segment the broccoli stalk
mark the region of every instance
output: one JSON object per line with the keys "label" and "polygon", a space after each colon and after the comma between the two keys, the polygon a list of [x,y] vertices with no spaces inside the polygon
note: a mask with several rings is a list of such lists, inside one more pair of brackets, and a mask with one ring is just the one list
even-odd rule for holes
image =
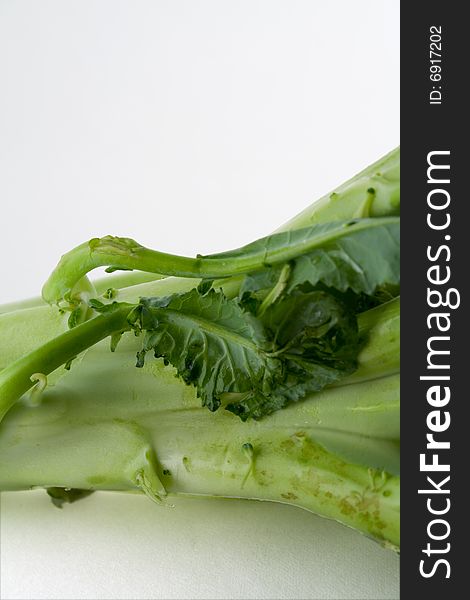
{"label": "broccoli stalk", "polygon": [[[42,291],[48,302],[60,303],[60,310],[37,299],[0,308],[0,490],[47,488],[56,504],[74,500],[94,490],[141,491],[157,502],[169,503],[173,494],[250,498],[290,503],[340,521],[393,548],[399,547],[399,298],[384,302],[398,293],[399,275],[398,233],[399,179],[399,151],[395,150],[295,218],[277,233],[234,251],[192,259],[148,250],[130,240],[110,237],[93,240],[65,255]],[[154,272],[124,272],[91,285],[85,275],[97,265]],[[164,362],[144,360],[150,349]],[[110,353],[106,337],[110,337],[114,355]],[[132,368],[137,353],[139,369]]]}
{"label": "broccoli stalk", "polygon": [[396,475],[398,464],[398,378],[394,375],[325,390],[259,421],[242,422],[226,411],[210,412],[202,408],[193,390],[174,377],[173,369],[151,361],[141,370],[131,367],[138,341],[132,336],[125,336],[113,357],[105,341],[89,349],[82,361],[55,385],[42,391],[39,406],[31,406],[27,396],[5,416],[0,426],[0,489],[5,490],[55,487],[92,490],[142,491],[154,500],[170,502],[171,494],[181,494],[249,498],[290,503],[342,522],[376,539],[393,546],[399,546],[399,479]]}
{"label": "broccoli stalk", "polygon": [[[225,411],[211,413],[201,408],[193,390],[174,377],[174,371],[158,362],[148,362],[142,370],[132,368],[132,359],[140,342],[133,335],[125,335],[113,357],[106,341],[93,346],[65,377],[41,392],[39,406],[26,396],[5,416],[0,426],[0,490],[56,487],[85,490],[141,490],[157,502],[173,494],[190,494],[261,499],[290,503],[345,523],[374,538],[394,547],[399,545],[399,433],[398,374],[398,352],[399,303],[397,299],[361,314],[359,318],[361,337],[366,342],[359,355],[359,367],[346,385],[325,390],[262,420],[243,423]],[[75,346],[77,339],[100,331],[103,338],[110,330],[107,325],[101,329],[91,325],[97,320],[123,319],[123,315],[117,312],[97,317],[63,334],[64,347],[54,339],[55,347],[72,355],[85,345]],[[31,384],[26,374],[36,371],[47,372],[51,359],[47,352],[42,352],[43,361],[21,369],[25,388]]]}

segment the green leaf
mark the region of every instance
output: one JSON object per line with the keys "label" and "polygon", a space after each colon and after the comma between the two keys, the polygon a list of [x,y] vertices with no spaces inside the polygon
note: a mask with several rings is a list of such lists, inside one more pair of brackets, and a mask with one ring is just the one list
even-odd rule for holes
{"label": "green leaf", "polygon": [[[252,246],[264,241],[269,254],[276,254],[283,244],[297,246],[311,246],[315,238],[322,239],[317,248],[312,249],[290,261],[290,275],[284,292],[287,293],[307,283],[311,288],[320,284],[344,293],[350,290],[357,294],[373,295],[376,290],[388,286],[398,286],[400,281],[400,240],[399,223],[394,220],[357,219],[346,222],[336,222],[319,225],[306,229],[283,233],[255,242]],[[258,299],[264,293],[275,286],[281,275],[282,265],[275,264],[246,275],[240,289],[240,297],[247,306],[251,298]]]}
{"label": "green leaf", "polygon": [[314,291],[309,293],[295,292],[280,301],[269,306],[261,319],[276,347],[280,347],[285,355],[306,357],[327,363],[333,360],[335,364],[340,360],[355,360],[358,341],[358,330],[356,318],[345,306],[328,293],[321,291]]}
{"label": "green leaf", "polygon": [[314,285],[321,282],[327,286],[343,292],[350,289],[357,293],[372,295],[379,286],[399,284],[400,280],[400,248],[399,227],[395,225],[383,225],[379,227],[363,229],[328,243],[306,255],[298,257],[295,262],[287,292],[302,284],[307,283]]}
{"label": "green leaf", "polygon": [[357,357],[359,350],[359,338],[357,322],[354,314],[332,296],[324,292],[316,291],[308,293],[295,292],[281,301],[269,306],[261,318],[267,333],[278,350],[276,354],[283,361],[284,379],[269,396],[251,394],[227,405],[227,409],[244,419],[262,417],[304,397],[308,392],[317,391],[352,373],[357,367]]}
{"label": "green leaf", "polygon": [[90,495],[94,490],[90,490],[69,488],[54,487],[46,488],[47,493],[50,497],[53,504],[58,508],[62,508],[64,503],[72,503],[76,501],[84,498]]}
{"label": "green leaf", "polygon": [[73,328],[85,320],[85,316],[87,309],[86,305],[80,303],[71,310],[68,320],[68,327]]}
{"label": "green leaf", "polygon": [[239,302],[242,307],[253,314],[258,315],[262,310],[263,302],[276,287],[278,281],[281,275],[282,267],[272,267],[262,271],[258,271],[252,274],[246,275],[242,280],[239,291]]}
{"label": "green leaf", "polygon": [[270,344],[259,321],[241,308],[235,300],[228,300],[222,293],[210,290],[203,296],[196,289],[186,293],[163,298],[143,298],[128,319],[134,329],[146,331],[142,350],[138,355],[137,366],[143,366],[145,354],[152,349],[156,357],[163,357],[164,361],[174,366],[185,383],[195,385],[204,405],[213,411],[219,407],[221,394],[254,391],[270,392],[282,371],[280,359],[269,357]]}
{"label": "green leaf", "polygon": [[212,288],[213,284],[213,280],[212,280],[205,279],[201,281],[197,287],[198,292],[202,295],[204,295]]}
{"label": "green leaf", "polygon": [[[262,271],[274,266],[282,266],[299,257],[313,254],[314,270],[308,274],[308,280],[322,281],[339,265],[363,275],[359,279],[360,288],[373,289],[378,283],[394,283],[397,278],[396,267],[399,249],[398,239],[399,219],[394,217],[364,218],[320,224],[302,229],[270,235],[238,249],[222,253],[192,258],[156,251],[143,247],[132,239],[109,236],[93,239],[64,254],[43,288],[43,298],[49,303],[58,301],[70,294],[75,284],[91,270],[100,266],[107,266],[113,269],[134,269],[166,275],[210,280]],[[388,261],[391,266],[379,278],[380,266]],[[328,260],[320,253],[320,258],[315,256],[318,250],[326,251]],[[374,267],[375,253],[383,259]],[[374,276],[369,280],[368,271],[371,267]],[[386,236],[392,239],[382,244]],[[324,265],[318,274],[318,264]],[[356,286],[357,276],[351,279]],[[369,255],[365,254],[364,249],[369,249]],[[374,284],[374,277],[380,280]]]}
{"label": "green leaf", "polygon": [[228,299],[220,292],[210,290],[203,296],[195,289],[187,293],[161,298],[144,298],[128,317],[131,327],[138,332],[145,331],[142,350],[137,354],[137,367],[143,367],[147,352],[153,350],[155,357],[162,357],[166,363],[174,366],[185,383],[196,386],[198,395],[210,410],[215,411],[223,400],[229,400],[226,408],[243,419],[252,418],[258,419],[294,401],[301,399],[309,392],[318,390],[355,371],[359,346],[357,324],[354,314],[337,300],[325,292],[295,293],[269,306],[260,319],[243,309],[235,299]]}
{"label": "green leaf", "polygon": [[[125,306],[125,303],[120,303],[116,301],[109,303],[104,303],[97,299],[90,299],[88,302],[89,306],[97,312],[101,314],[105,314],[114,312],[121,307]],[[132,305],[128,305],[130,310],[132,307]]]}

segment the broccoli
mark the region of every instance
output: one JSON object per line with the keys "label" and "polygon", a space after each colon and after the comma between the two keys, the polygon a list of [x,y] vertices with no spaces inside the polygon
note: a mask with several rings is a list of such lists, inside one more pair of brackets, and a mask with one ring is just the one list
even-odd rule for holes
{"label": "broccoli", "polygon": [[[157,503],[169,504],[174,494],[251,498],[294,504],[350,526],[392,548],[399,549],[399,150],[394,151],[290,221],[283,229],[236,250],[194,258],[172,255],[143,247],[132,239],[112,236],[91,239],[64,255],[44,286],[42,298],[0,308],[0,491],[45,487],[56,505],[74,501],[96,490],[141,491]],[[93,283],[86,275],[99,265],[123,272]]]}

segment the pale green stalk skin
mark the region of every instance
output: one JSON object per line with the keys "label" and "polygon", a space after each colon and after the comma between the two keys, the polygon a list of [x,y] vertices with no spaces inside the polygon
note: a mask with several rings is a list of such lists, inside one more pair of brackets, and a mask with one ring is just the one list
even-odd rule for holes
{"label": "pale green stalk skin", "polygon": [[[109,289],[122,289],[131,286],[138,285],[144,283],[156,281],[165,277],[162,275],[137,271],[124,271],[122,272],[112,273],[91,282],[98,296],[104,293]],[[19,301],[0,305],[0,315],[11,312],[37,307],[46,307],[50,306],[39,296]]]}
{"label": "pale green stalk skin", "polygon": [[37,296],[18,301],[10,302],[0,305],[0,315],[21,310],[38,307],[46,306],[47,304],[41,297]]}
{"label": "pale green stalk skin", "polygon": [[[212,413],[202,408],[192,389],[175,379],[170,368],[163,368],[160,361],[148,361],[142,370],[134,368],[136,341],[127,333],[115,355],[110,354],[108,341],[101,342],[75,359],[71,372],[58,369],[47,380],[56,383],[45,390],[40,407],[28,406],[27,394],[7,415],[0,425],[0,489],[8,490],[55,486],[90,489],[142,490],[155,499],[166,494],[196,494],[264,499],[294,504],[340,521],[395,547],[399,544],[399,477],[382,475],[382,467],[394,472],[399,460],[398,395],[397,376],[325,391],[258,422],[243,423],[223,410]],[[280,231],[338,219],[399,214],[399,153],[397,149],[284,225]],[[0,325],[0,369],[66,330],[67,316],[35,299],[0,307]],[[360,328],[372,327],[370,336],[360,355],[357,376],[378,375],[372,365],[376,355],[384,373],[398,372],[396,328],[400,311],[393,324],[385,326],[379,319],[367,325],[367,312],[359,316]],[[135,302],[139,296],[165,295],[193,288],[199,281],[174,278],[156,282],[157,274],[127,272],[102,278],[103,289],[94,281],[98,295],[110,287],[129,288],[118,292],[117,300]],[[238,291],[240,276],[224,281],[224,291],[233,297]],[[254,448],[254,461],[251,465],[242,447],[249,442]],[[380,355],[380,349],[390,348],[390,356]],[[370,438],[370,431],[379,432],[380,438]],[[172,475],[164,475],[163,469],[169,469]]]}
{"label": "pale green stalk skin", "polygon": [[[29,406],[27,396],[7,414],[0,426],[0,490],[11,490],[47,487],[134,491],[143,490],[154,499],[162,498],[164,493],[249,498],[290,503],[337,520],[389,545],[399,546],[399,478],[384,472],[380,451],[371,456],[368,440],[377,449],[382,444],[387,455],[394,454],[398,462],[398,389],[396,376],[375,380],[373,386],[366,383],[325,391],[262,420],[245,423],[222,409],[213,414],[201,407],[193,388],[186,386],[174,377],[173,369],[163,367],[161,361],[149,361],[143,369],[134,369],[134,355],[140,341],[127,333],[113,357],[105,341],[89,349],[82,361],[43,394],[40,407]],[[253,463],[242,448],[249,443],[253,448]],[[351,448],[361,448],[364,456],[350,457]],[[371,430],[380,438],[368,439]]]}
{"label": "pale green stalk skin", "polygon": [[301,228],[321,222],[326,222],[354,218],[391,216],[400,214],[400,151],[398,147],[361,172],[329,194],[325,195],[277,230],[282,231]]}
{"label": "pale green stalk skin", "polygon": [[[67,320],[70,313],[60,313],[56,306],[46,305],[0,314],[0,370],[4,369],[12,362],[68,330]],[[114,299],[121,302],[137,303],[142,296],[163,296],[175,293],[190,291],[199,281],[179,278],[167,278],[158,281],[154,281],[118,290]]]}

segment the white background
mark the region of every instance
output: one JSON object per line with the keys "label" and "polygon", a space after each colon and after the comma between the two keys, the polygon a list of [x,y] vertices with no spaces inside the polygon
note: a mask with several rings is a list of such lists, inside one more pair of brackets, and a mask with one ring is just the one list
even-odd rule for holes
{"label": "white background", "polygon": [[[316,199],[399,144],[399,0],[127,0],[0,0],[0,146],[1,260],[0,303],[35,295],[62,253],[90,237],[108,234],[129,236],[158,249],[189,255],[233,248],[272,231]],[[1,513],[1,598],[110,598],[290,598],[398,598],[398,558],[351,530],[291,507],[238,501],[177,501],[175,509],[158,509],[144,498],[108,493],[96,494],[61,511],[54,510],[41,492],[3,494]]]}

